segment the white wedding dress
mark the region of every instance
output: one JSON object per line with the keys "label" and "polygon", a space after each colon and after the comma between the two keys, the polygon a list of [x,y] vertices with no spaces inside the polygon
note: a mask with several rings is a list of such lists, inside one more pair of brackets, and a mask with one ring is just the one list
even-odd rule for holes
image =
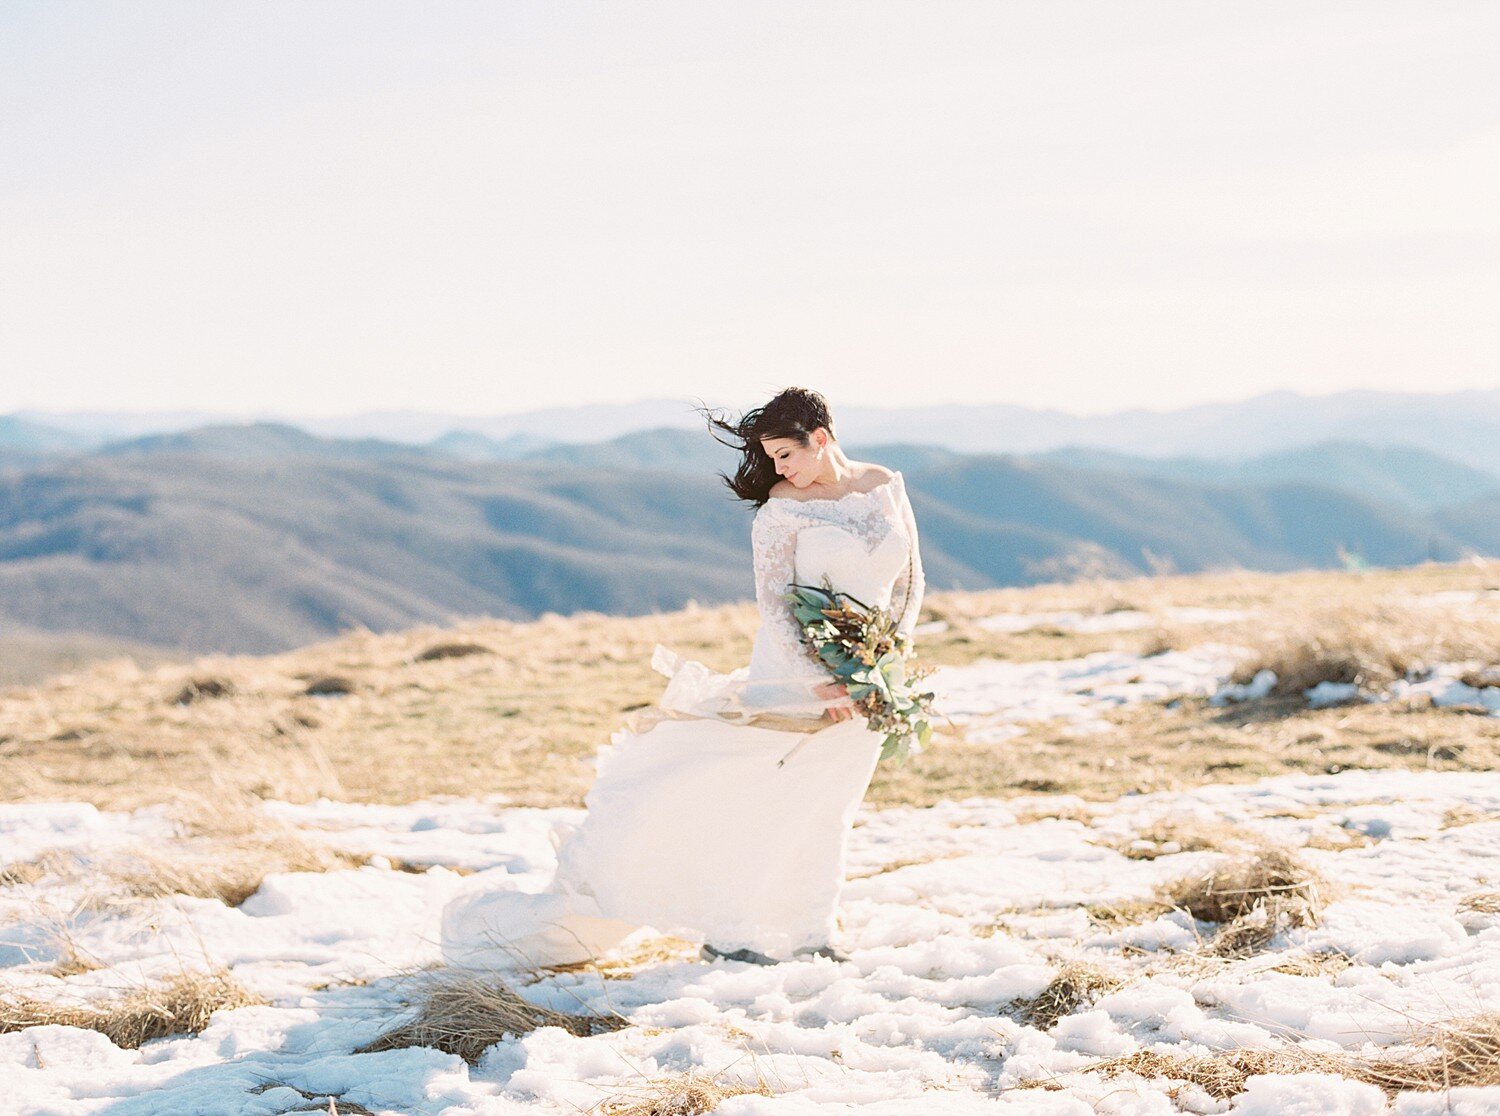
{"label": "white wedding dress", "polygon": [[901,632],[911,637],[925,586],[914,519],[899,471],[876,488],[831,499],[771,498],[757,511],[751,531],[760,624],[749,665],[725,675],[658,647],[652,665],[671,678],[650,723],[620,730],[601,752],[583,823],[554,833],[559,868],[540,894],[495,886],[482,877],[442,912],[442,949],[449,963],[483,968],[569,964],[597,957],[643,926],[733,950],[745,948],[778,957],[831,943],[844,871],[845,840],[877,761],[883,737],[867,728],[862,716],[832,724],[821,716],[831,703],[812,692],[832,676],[808,654],[784,596],[789,583],[829,584],[869,605],[891,609]]}

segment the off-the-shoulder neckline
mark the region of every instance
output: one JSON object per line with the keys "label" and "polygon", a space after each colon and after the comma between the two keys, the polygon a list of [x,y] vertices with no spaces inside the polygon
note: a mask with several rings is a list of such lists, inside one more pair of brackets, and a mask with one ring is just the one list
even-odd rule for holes
{"label": "off-the-shoulder neckline", "polygon": [[794,504],[804,504],[837,503],[855,496],[867,496],[893,486],[898,479],[904,481],[900,470],[894,470],[890,476],[877,485],[867,490],[857,490],[849,492],[837,497],[815,497],[804,499],[786,496],[767,496],[767,503],[778,501]]}

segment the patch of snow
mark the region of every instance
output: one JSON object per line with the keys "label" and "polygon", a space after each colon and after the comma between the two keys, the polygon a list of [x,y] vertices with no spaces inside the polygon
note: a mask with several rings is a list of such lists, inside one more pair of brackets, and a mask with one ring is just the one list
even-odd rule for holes
{"label": "patch of snow", "polygon": [[1333,682],[1324,680],[1303,692],[1311,708],[1323,708],[1363,700],[1364,696],[1358,684]]}
{"label": "patch of snow", "polygon": [[1171,607],[1158,614],[1136,609],[1124,609],[1102,613],[1087,613],[1073,610],[1035,613],[998,613],[975,621],[976,626],[989,631],[1005,633],[1017,633],[1044,628],[1051,628],[1082,633],[1100,633],[1146,629],[1162,623],[1195,624],[1225,623],[1248,618],[1252,613],[1237,610],[1191,607]]}
{"label": "patch of snow", "polygon": [[[686,960],[645,965],[631,980],[602,982],[593,972],[510,976],[527,997],[560,1010],[619,1011],[633,1026],[587,1039],[550,1028],[495,1044],[476,1068],[432,1049],[353,1054],[401,1016],[411,969],[437,961],[436,913],[463,886],[539,887],[551,873],[550,825],[576,822],[577,812],[447,800],[399,806],[275,805],[275,814],[319,837],[387,856],[414,849],[489,868],[466,879],[441,866],[420,874],[380,868],[274,876],[240,909],[201,899],[144,900],[136,911],[80,908],[84,885],[45,881],[0,889],[0,940],[35,940],[56,924],[109,968],[62,979],[47,972],[47,958],[5,954],[6,986],[50,998],[105,995],[128,982],[218,963],[271,1004],[219,1012],[205,1032],[120,1051],[99,1034],[62,1026],[0,1035],[7,1110],[19,1113],[279,1113],[331,1094],[375,1111],[428,1114],[585,1112],[655,1076],[697,1068],[708,1074],[759,1071],[781,1095],[727,1100],[725,1114],[1171,1113],[1165,1082],[1087,1073],[1090,1064],[1145,1048],[1185,1055],[1306,1040],[1352,1051],[1400,1047],[1421,1023],[1500,1007],[1500,926],[1493,918],[1457,919],[1457,897],[1494,884],[1500,823],[1442,828],[1447,810],[1500,811],[1500,773],[1350,772],[1128,797],[1092,807],[1089,823],[1051,818],[1020,825],[1011,804],[978,798],[924,809],[865,810],[852,834],[841,921],[852,964],[815,960],[762,968]],[[1159,816],[1198,816],[1235,823],[1294,846],[1316,832],[1358,828],[1376,843],[1342,851],[1304,850],[1335,890],[1319,925],[1286,931],[1265,954],[1205,971],[1159,964],[1215,932],[1178,911],[1138,927],[1103,929],[1086,916],[1087,904],[1148,897],[1160,884],[1217,862],[1211,851],[1131,861],[1113,849]],[[1228,1107],[1179,1089],[1201,1112],[1387,1112],[1369,1088],[1336,1077],[1259,1077]],[[31,848],[81,835],[107,844],[155,830],[157,814],[112,814],[59,805],[0,806],[0,834]],[[1068,958],[1100,965],[1125,977],[1126,985],[1081,1006],[1046,1033],[1018,1021],[1013,1002],[1038,994]],[[1451,1110],[1424,1096],[1397,1097],[1394,1112],[1407,1116],[1500,1111],[1500,1089],[1455,1091]],[[1273,971],[1282,959],[1330,952],[1352,958],[1352,966],[1320,978]],[[1012,1088],[1035,1076],[1059,1082],[1061,1091]]]}
{"label": "patch of snow", "polygon": [[1004,739],[1011,725],[1059,719],[1084,732],[1108,727],[1101,714],[1129,705],[1187,695],[1214,694],[1244,652],[1239,649],[1219,644],[1202,644],[1189,651],[1171,651],[1149,656],[1102,650],[1079,658],[1048,661],[1014,661],[983,659],[967,665],[938,668],[932,677],[940,711],[965,727],[967,739]]}
{"label": "patch of snow", "polygon": [[1211,705],[1218,706],[1263,698],[1271,692],[1278,680],[1277,674],[1271,669],[1261,669],[1255,673],[1249,683],[1226,683],[1219,687],[1210,697]]}

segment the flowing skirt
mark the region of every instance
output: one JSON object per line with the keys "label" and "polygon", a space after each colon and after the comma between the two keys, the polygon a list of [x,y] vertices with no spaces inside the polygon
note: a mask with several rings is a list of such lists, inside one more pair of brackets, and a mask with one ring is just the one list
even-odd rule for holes
{"label": "flowing skirt", "polygon": [[831,942],[844,874],[846,838],[879,756],[882,738],[857,717],[810,732],[732,723],[708,717],[665,718],[644,731],[620,730],[602,753],[585,820],[558,842],[558,871],[546,891],[483,890],[455,899],[443,912],[443,951],[449,962],[473,966],[536,966],[574,963],[599,955],[642,926],[730,949],[749,948],[778,957]]}

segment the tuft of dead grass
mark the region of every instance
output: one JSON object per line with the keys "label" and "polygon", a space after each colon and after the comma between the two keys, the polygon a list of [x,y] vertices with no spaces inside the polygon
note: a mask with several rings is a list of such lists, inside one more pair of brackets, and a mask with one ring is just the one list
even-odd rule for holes
{"label": "tuft of dead grass", "polygon": [[75,851],[64,848],[45,848],[29,858],[12,862],[0,869],[0,886],[16,886],[35,883],[49,875],[67,876],[78,863],[79,857]]}
{"label": "tuft of dead grass", "polygon": [[1500,813],[1478,809],[1465,803],[1446,809],[1441,824],[1442,830],[1492,822],[1500,820]]}
{"label": "tuft of dead grass", "polygon": [[250,1093],[259,1095],[280,1089],[286,1089],[299,1094],[306,1104],[286,1111],[286,1116],[317,1113],[327,1116],[378,1116],[374,1111],[360,1104],[344,1099],[342,1095],[306,1091],[281,1080],[269,1080],[251,1089]]}
{"label": "tuft of dead grass", "polygon": [[1347,604],[1315,609],[1298,618],[1251,633],[1254,654],[1239,664],[1233,680],[1247,683],[1259,670],[1270,669],[1276,673],[1275,696],[1297,696],[1321,682],[1355,684],[1366,690],[1377,690],[1400,678],[1424,676],[1435,662],[1471,660],[1494,661],[1500,654],[1500,625],[1488,620],[1459,623],[1435,623],[1433,612],[1376,600],[1354,608]]}
{"label": "tuft of dead grass", "polygon": [[1299,977],[1312,977],[1333,976],[1349,968],[1354,962],[1347,954],[1336,952],[1321,951],[1290,956],[1273,967],[1271,971]]}
{"label": "tuft of dead grass", "polygon": [[1493,687],[1500,687],[1500,665],[1489,664],[1478,668],[1467,670],[1459,676],[1462,683],[1476,689],[1481,689]]}
{"label": "tuft of dead grass", "polygon": [[1305,924],[1312,916],[1306,903],[1300,900],[1288,901],[1277,898],[1260,900],[1248,911],[1225,924],[1203,950],[1204,955],[1230,960],[1244,959],[1264,950],[1278,934],[1292,927]]}
{"label": "tuft of dead grass", "polygon": [[1425,1052],[1426,1056],[1412,1059],[1389,1056],[1376,1058],[1348,1058],[1342,1073],[1379,1086],[1390,1095],[1401,1091],[1434,1091],[1462,1087],[1500,1086],[1500,1013],[1486,1013],[1435,1024],[1418,1033],[1410,1044]]}
{"label": "tuft of dead grass", "polygon": [[1131,859],[1150,860],[1183,852],[1208,851],[1238,851],[1258,845],[1263,839],[1252,831],[1232,823],[1190,816],[1174,818],[1159,818],[1134,835],[1118,840],[1114,846],[1121,854]]}
{"label": "tuft of dead grass", "polygon": [[1458,904],[1458,910],[1486,914],[1500,914],[1500,891],[1486,891],[1474,893],[1464,897]]}
{"label": "tuft of dead grass", "polygon": [[1086,803],[1073,797],[1062,797],[1056,801],[1036,800],[1025,801],[1011,806],[1017,825],[1032,824],[1046,820],[1073,821],[1088,825],[1093,819],[1096,811]]}
{"label": "tuft of dead grass", "polygon": [[1168,1078],[1196,1084],[1215,1099],[1228,1100],[1244,1091],[1249,1077],[1264,1074],[1322,1073],[1336,1075],[1377,1086],[1391,1096],[1406,1091],[1434,1092],[1456,1088],[1500,1085],[1500,1013],[1491,1013],[1441,1022],[1419,1030],[1407,1044],[1414,1049],[1409,1055],[1354,1056],[1340,1052],[1316,1052],[1297,1047],[1230,1050],[1192,1058],[1146,1050],[1095,1064],[1086,1070],[1113,1077],[1127,1072],[1146,1078]]}
{"label": "tuft of dead grass", "polygon": [[1289,850],[1278,846],[1266,844],[1249,853],[1232,857],[1206,872],[1187,876],[1166,885],[1161,896],[1164,902],[1183,909],[1201,921],[1229,923],[1250,915],[1259,908],[1286,916],[1293,925],[1306,925],[1314,921],[1323,904],[1327,886],[1316,873]]}
{"label": "tuft of dead grass", "polygon": [[310,696],[336,696],[352,694],[355,690],[355,684],[348,678],[336,675],[324,675],[313,679],[307,684],[303,692]]}
{"label": "tuft of dead grass", "polygon": [[203,1030],[217,1010],[263,1004],[268,1002],[244,989],[225,969],[211,972],[187,972],[164,984],[135,988],[109,1001],[68,1004],[0,993],[0,1033],[19,1031],[33,1026],[60,1025],[97,1030],[122,1049],[134,1049],[151,1040],[182,1034],[195,1034]]}
{"label": "tuft of dead grass", "polygon": [[555,974],[584,972],[593,973],[605,980],[629,980],[634,978],[641,969],[651,966],[697,960],[699,955],[699,946],[686,940],[669,936],[664,936],[643,941],[631,953],[567,964],[542,967],[544,971]]}
{"label": "tuft of dead grass", "polygon": [[340,850],[302,837],[295,828],[267,817],[258,807],[230,800],[215,808],[207,802],[178,806],[174,814],[178,835],[158,841],[152,848],[128,847],[93,856],[69,850],[47,850],[30,859],[10,864],[0,871],[0,884],[32,883],[49,874],[90,884],[95,902],[107,902],[110,897],[156,898],[177,895],[216,899],[237,907],[258,890],[267,875],[280,872],[324,872],[363,866],[369,857]]}
{"label": "tuft of dead grass", "polygon": [[200,700],[231,696],[237,691],[232,679],[214,676],[191,677],[175,694],[170,700],[171,705],[187,705]]}
{"label": "tuft of dead grass", "polygon": [[451,969],[423,979],[414,1016],[356,1051],[365,1053],[412,1047],[431,1047],[459,1056],[474,1065],[487,1049],[507,1036],[522,1036],[540,1028],[556,1026],[582,1038],[627,1027],[624,1017],[559,1012],[527,1001],[493,973]]}
{"label": "tuft of dead grass", "polygon": [[1149,922],[1169,913],[1174,909],[1171,904],[1157,899],[1126,899],[1103,901],[1086,906],[1085,910],[1089,918],[1096,924],[1107,929],[1114,929]]}
{"label": "tuft of dead grass", "polygon": [[1098,966],[1079,961],[1071,961],[1064,964],[1050,983],[1035,997],[1014,1002],[1011,1006],[1021,1020],[1043,1031],[1048,1030],[1063,1018],[1074,1013],[1079,1007],[1101,995],[1119,988],[1123,982],[1119,977]]}
{"label": "tuft of dead grass", "polygon": [[706,1077],[694,1071],[682,1075],[655,1079],[636,1090],[631,1090],[605,1100],[594,1110],[602,1116],[701,1116],[714,1112],[723,1101],[735,1096],[750,1095],[772,1096],[772,1091],[765,1081],[758,1078],[752,1083],[720,1080],[718,1076]]}
{"label": "tuft of dead grass", "polygon": [[943,860],[959,858],[966,855],[963,851],[955,850],[916,857],[899,859],[869,870],[847,874],[847,880],[862,880],[896,872],[906,868],[919,866]]}
{"label": "tuft of dead grass", "polygon": [[493,649],[482,644],[471,642],[444,642],[430,646],[414,656],[414,662],[426,662],[484,654],[494,654]]}

